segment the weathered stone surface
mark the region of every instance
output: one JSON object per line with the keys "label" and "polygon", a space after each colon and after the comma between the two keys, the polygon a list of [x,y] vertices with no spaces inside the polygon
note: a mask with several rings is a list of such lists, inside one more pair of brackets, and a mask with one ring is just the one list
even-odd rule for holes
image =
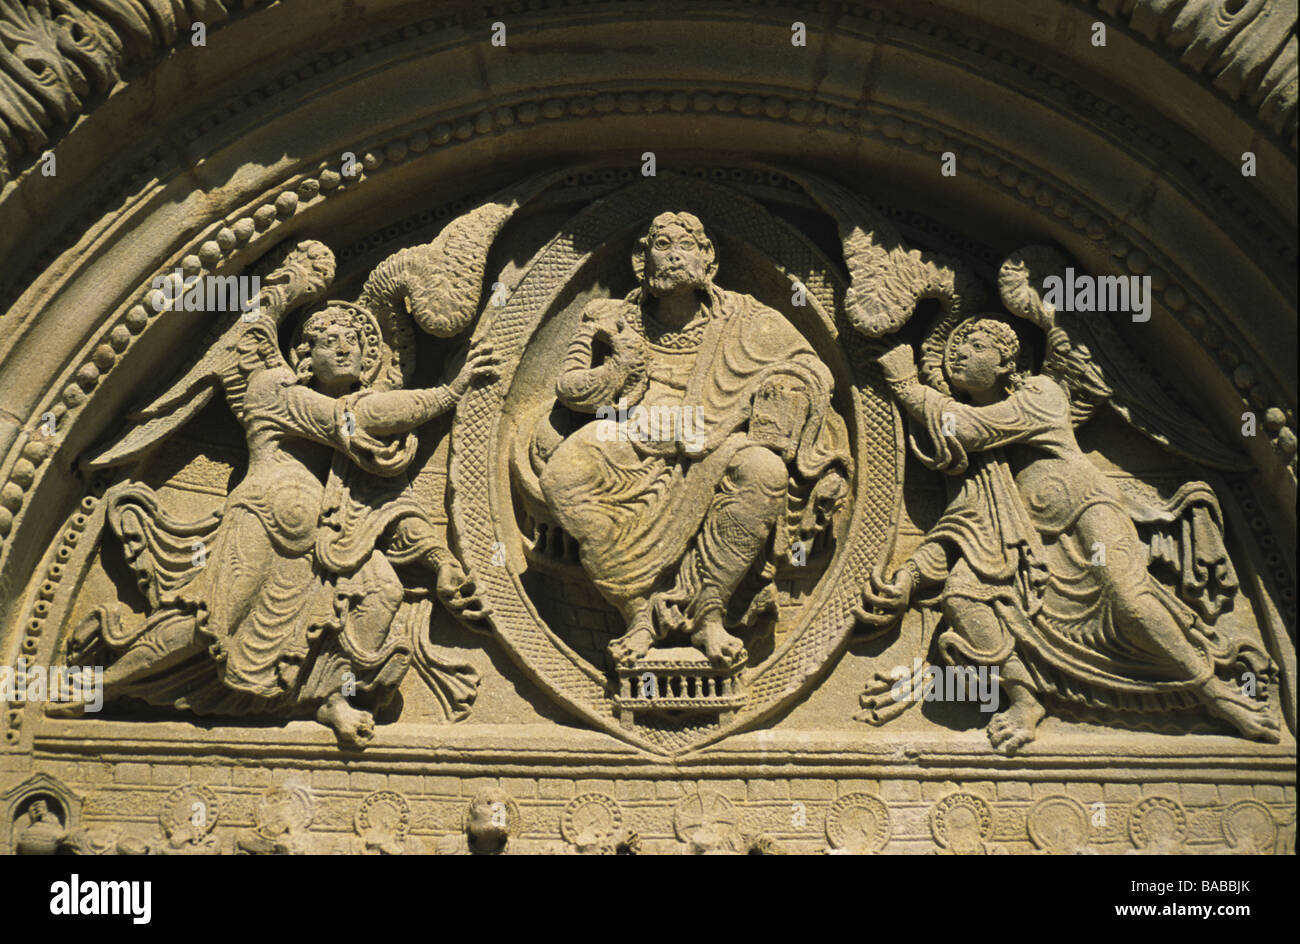
{"label": "weathered stone surface", "polygon": [[1295,828],[1296,130],[1294,3],[1021,0],[846,3],[533,4],[506,14],[456,2],[0,0],[0,831],[4,853],[263,854],[1293,853]]}

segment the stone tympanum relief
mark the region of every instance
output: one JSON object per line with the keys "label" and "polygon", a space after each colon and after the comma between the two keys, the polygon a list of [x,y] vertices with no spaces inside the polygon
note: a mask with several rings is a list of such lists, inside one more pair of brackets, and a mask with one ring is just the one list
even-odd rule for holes
{"label": "stone tympanum relief", "polygon": [[[1133,717],[1218,719],[1246,739],[1279,739],[1277,640],[1262,636],[1242,588],[1219,490],[1241,459],[1182,407],[1103,319],[1055,313],[1038,288],[1068,260],[1040,247],[1011,254],[998,271],[907,245],[885,216],[839,184],[803,173],[784,178],[805,209],[791,218],[726,182],[668,173],[611,187],[584,203],[557,196],[564,173],[524,181],[448,223],[434,241],[401,250],[371,269],[356,300],[326,300],[336,275],[333,251],[314,239],[285,245],[259,264],[263,288],[251,311],[218,313],[194,360],[83,461],[105,484],[95,560],[123,600],[138,590],[143,606],[102,601],[69,612],[61,650],[69,663],[103,664],[107,711],[144,704],[167,717],[319,719],[351,750],[371,742],[377,721],[402,722],[401,688],[412,665],[446,722],[469,718],[482,673],[440,644],[456,623],[579,722],[657,755],[680,755],[762,724],[815,695],[846,649],[870,643],[878,655],[857,719],[882,726],[919,699],[898,698],[899,664],[919,692],[933,661],[992,676],[999,699],[985,718],[990,747],[1010,755],[1030,744],[1047,712],[1084,709],[1102,727]],[[242,433],[245,465],[210,514],[195,518],[140,473],[148,459],[220,397]],[[1075,431],[1105,413],[1145,435],[1168,471],[1154,485],[1084,453]],[[438,844],[445,853],[524,849],[508,797],[483,794],[467,807],[464,832]],[[889,842],[890,816],[869,794],[852,793],[826,828],[834,851],[875,852]],[[302,852],[312,804],[286,792],[236,844],[246,852]],[[604,799],[566,818],[568,847],[585,852],[635,849],[635,832]],[[361,852],[401,852],[409,845],[400,802],[376,793],[348,844]],[[991,851],[979,797],[951,806],[934,830],[941,849]],[[777,850],[715,823],[678,840],[699,849]],[[531,218],[527,248],[490,276],[494,248]],[[1039,846],[1083,846],[1070,823],[1040,830]],[[203,852],[204,837],[168,831],[167,848]],[[928,519],[917,495],[947,494]],[[50,706],[50,715],[81,716],[78,703]]]}

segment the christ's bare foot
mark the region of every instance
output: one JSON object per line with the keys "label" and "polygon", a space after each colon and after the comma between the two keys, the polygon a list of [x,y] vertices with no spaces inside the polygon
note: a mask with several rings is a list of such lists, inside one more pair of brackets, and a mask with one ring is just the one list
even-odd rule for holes
{"label": "christ's bare foot", "polygon": [[1045,715],[1045,709],[1036,699],[1026,694],[1014,700],[1008,708],[991,719],[987,728],[987,734],[993,748],[1009,756],[1014,754],[1017,750],[1035,739],[1037,727]]}
{"label": "christ's bare foot", "polygon": [[334,730],[341,745],[359,748],[365,747],[374,737],[374,723],[372,715],[368,712],[351,706],[340,692],[335,692],[318,708],[316,719]]}
{"label": "christ's bare foot", "polygon": [[628,667],[633,666],[646,655],[654,641],[654,637],[650,629],[642,625],[635,625],[626,634],[612,641],[608,648],[610,654],[618,665]]}
{"label": "christ's bare foot", "polygon": [[1280,741],[1280,727],[1278,721],[1267,711],[1264,703],[1254,701],[1238,693],[1232,685],[1215,678],[1201,692],[1208,710],[1213,714],[1227,721],[1239,730],[1246,737],[1271,743]]}
{"label": "christ's bare foot", "polygon": [[714,665],[723,668],[729,668],[743,662],[747,657],[747,653],[741,640],[727,632],[723,625],[721,613],[714,611],[703,615],[691,638],[692,644],[706,655]]}

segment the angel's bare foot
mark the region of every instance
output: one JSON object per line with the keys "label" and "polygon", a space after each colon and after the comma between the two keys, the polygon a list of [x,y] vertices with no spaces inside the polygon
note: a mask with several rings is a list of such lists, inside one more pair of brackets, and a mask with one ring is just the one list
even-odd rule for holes
{"label": "angel's bare foot", "polygon": [[1013,699],[1009,707],[992,718],[987,726],[987,734],[993,748],[1009,756],[1035,739],[1037,726],[1047,713],[1039,701],[1028,694],[1024,693]]}
{"label": "angel's bare foot", "polygon": [[630,668],[646,655],[654,641],[654,636],[648,627],[639,624],[633,626],[626,634],[614,640],[609,644],[608,651],[618,665]]}
{"label": "angel's bare foot", "polygon": [[1277,720],[1266,709],[1266,703],[1256,702],[1239,694],[1232,685],[1216,678],[1211,680],[1202,690],[1202,696],[1209,711],[1216,716],[1229,722],[1248,738],[1273,743],[1280,741],[1280,727]]}
{"label": "angel's bare foot", "polygon": [[698,627],[691,636],[691,643],[706,655],[715,666],[728,668],[743,662],[748,656],[741,640],[727,632],[723,625],[721,612],[709,611],[701,616]]}
{"label": "angel's bare foot", "polygon": [[316,719],[334,730],[341,745],[359,748],[365,747],[374,737],[374,722],[371,713],[349,705],[341,692],[335,692],[327,698],[317,711]]}

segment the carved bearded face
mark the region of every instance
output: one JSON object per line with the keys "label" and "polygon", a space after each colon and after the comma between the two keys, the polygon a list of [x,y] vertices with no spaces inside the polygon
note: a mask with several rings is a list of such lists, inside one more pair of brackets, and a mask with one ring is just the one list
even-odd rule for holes
{"label": "carved bearded face", "polygon": [[363,353],[362,339],[357,326],[349,321],[338,320],[328,322],[312,332],[310,356],[312,373],[323,388],[329,389],[346,388],[358,382],[361,376]]}
{"label": "carved bearded face", "polygon": [[987,331],[977,329],[972,331],[953,348],[950,363],[950,383],[958,390],[975,395],[984,394],[999,388],[1012,368],[1001,348]]}
{"label": "carved bearded face", "polygon": [[678,222],[670,222],[652,229],[647,238],[645,269],[645,284],[650,293],[658,297],[704,288],[707,284],[711,252],[690,232]]}

